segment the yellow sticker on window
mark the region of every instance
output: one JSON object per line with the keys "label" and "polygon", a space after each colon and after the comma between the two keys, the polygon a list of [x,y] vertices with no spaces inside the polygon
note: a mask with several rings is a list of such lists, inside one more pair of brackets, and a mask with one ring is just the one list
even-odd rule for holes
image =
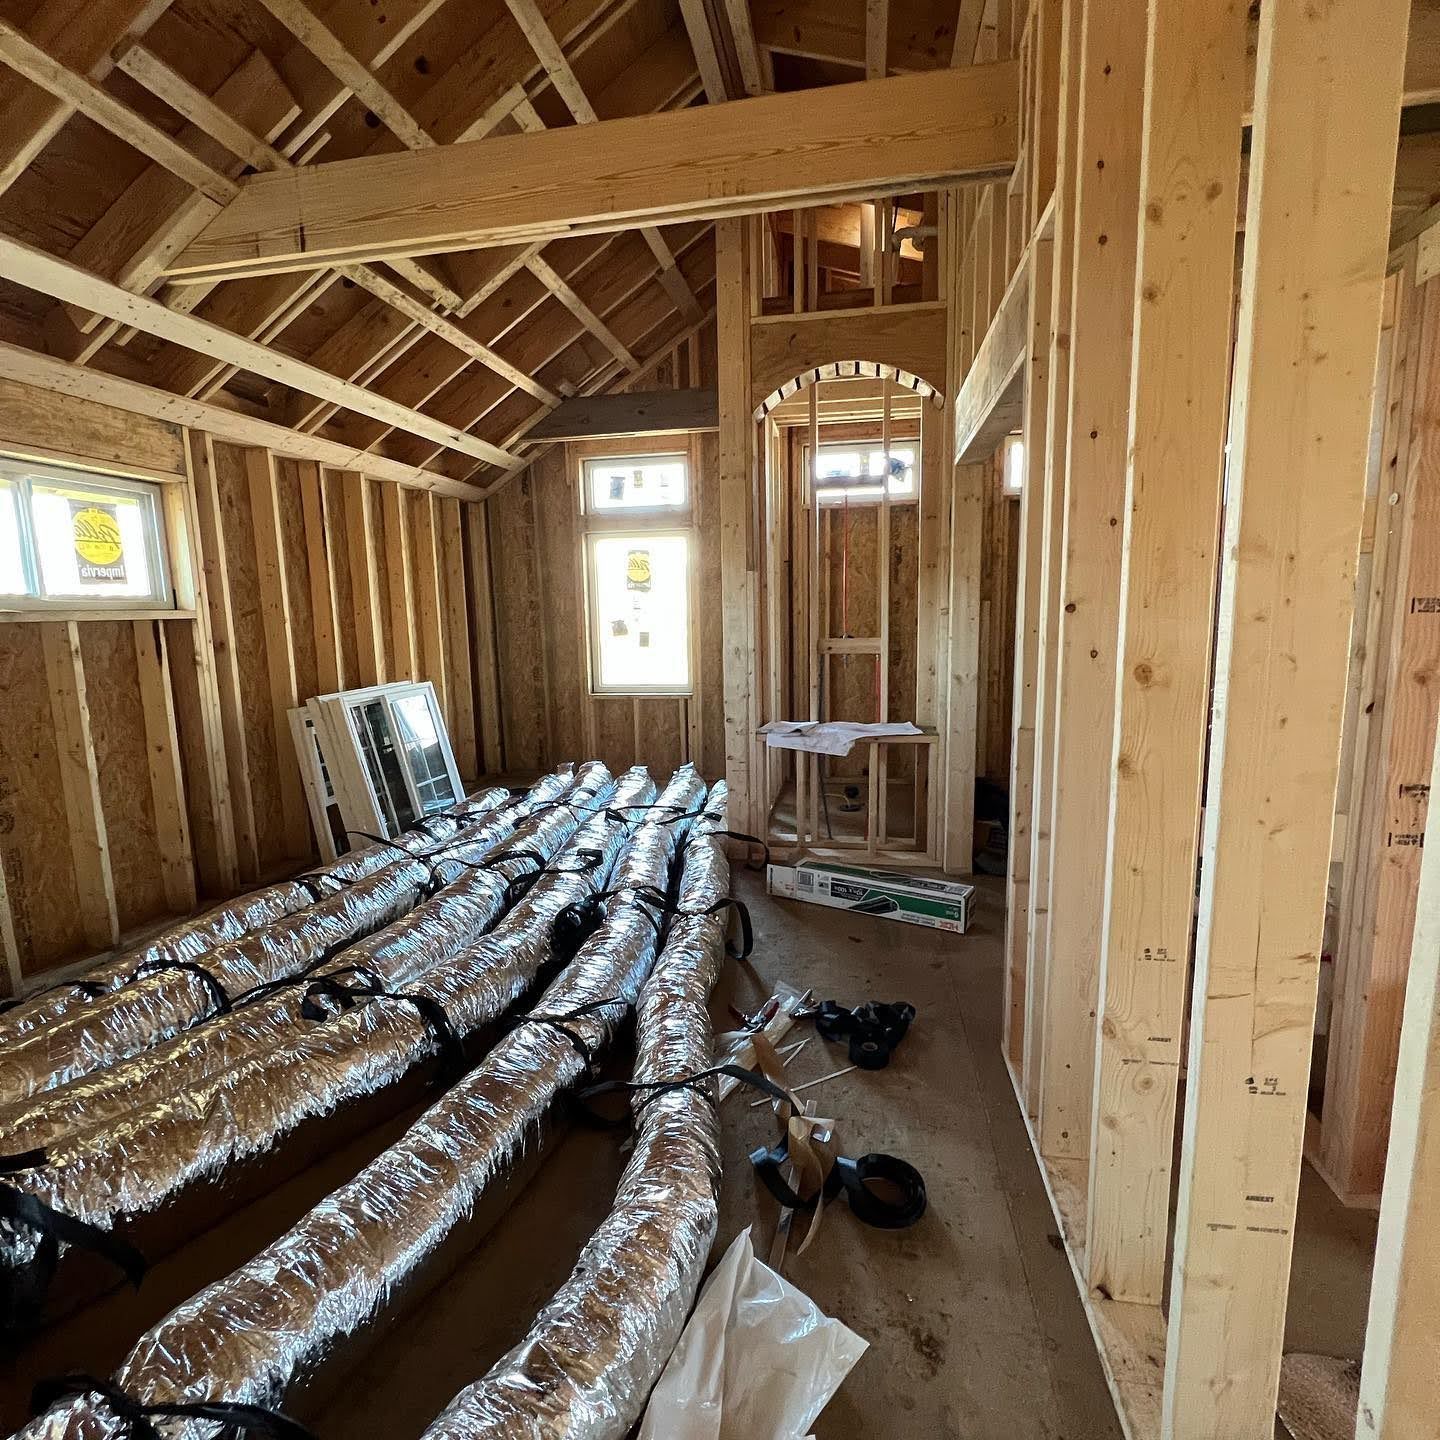
{"label": "yellow sticker on window", "polygon": [[646,550],[632,550],[627,553],[626,572],[627,588],[631,590],[650,591],[652,579],[650,552]]}
{"label": "yellow sticker on window", "polygon": [[73,542],[77,557],[78,578],[88,583],[124,581],[126,577],[122,539],[116,507],[92,502],[72,501],[70,502]]}

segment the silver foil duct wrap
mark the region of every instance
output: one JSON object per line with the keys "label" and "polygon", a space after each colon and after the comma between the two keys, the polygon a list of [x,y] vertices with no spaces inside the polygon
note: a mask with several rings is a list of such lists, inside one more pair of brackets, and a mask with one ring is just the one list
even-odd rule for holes
{"label": "silver foil duct wrap", "polygon": [[[320,931],[295,951],[290,969],[301,969],[321,958],[310,974],[314,979],[360,967],[391,989],[478,939],[502,914],[510,882],[553,856],[573,833],[586,808],[601,803],[612,782],[603,767],[587,766],[576,774],[545,777],[513,807],[504,807],[459,847],[454,837],[429,859],[439,878],[458,877],[397,921],[326,958],[331,926]],[[240,1064],[249,1056],[293,1040],[301,1023],[302,987],[289,987],[243,1004],[128,1059],[37,1094],[22,1103],[0,1109],[0,1154],[56,1144],[66,1134],[112,1122]],[[557,796],[575,803],[557,806]]]}
{"label": "silver foil duct wrap", "polygon": [[[460,1393],[424,1433],[423,1440],[619,1440],[628,1434],[675,1345],[694,1300],[718,1224],[719,1120],[714,1097],[683,1089],[636,1098],[636,1141],[611,1213],[585,1247],[570,1278],[538,1317],[525,1339],[480,1380]],[[697,914],[729,893],[729,869],[721,840],[706,838],[724,825],[725,786],[717,785],[687,848],[677,915],[653,972],[642,990],[638,1011],[636,1081],[648,1084],[693,1075],[709,1067],[713,1042],[707,1002],[723,958],[724,919]]]}
{"label": "silver foil duct wrap", "polygon": [[[586,1073],[578,1047],[554,1026],[539,1021],[517,1024],[475,1069],[426,1112],[397,1142],[249,1262],[201,1291],[140,1338],[113,1378],[120,1389],[143,1404],[223,1400],[279,1408],[292,1388],[321,1369],[346,1343],[409,1295],[448,1237],[472,1216],[481,1197],[531,1141],[557,1094]],[[558,1016],[599,1000],[634,1001],[654,960],[657,933],[652,908],[626,889],[662,888],[685,823],[669,817],[693,808],[705,790],[689,765],[674,775],[660,802],[677,809],[629,812],[634,831],[611,878],[605,919],[539,1001],[532,1014]],[[83,1397],[61,1403],[25,1427],[14,1440],[126,1440],[125,1427],[98,1398]],[[595,1052],[607,1042],[626,1007],[620,1002],[565,1022]],[[211,1422],[186,1420],[167,1429],[169,1440],[217,1440],[221,1429]]]}
{"label": "silver foil duct wrap", "polygon": [[[160,1241],[145,1223],[162,1220],[201,1187],[234,1182],[241,1167],[265,1162],[304,1126],[366,1101],[413,1075],[441,1052],[441,1043],[412,999],[439,1006],[461,1041],[480,1031],[523,994],[550,956],[550,933],[559,911],[597,891],[613,866],[627,828],[611,812],[578,798],[546,812],[561,826],[573,824],[574,810],[588,815],[559,857],[493,931],[407,984],[402,998],[367,998],[322,1023],[310,1023],[286,1041],[200,1083],[105,1124],[64,1136],[48,1148],[46,1164],[11,1176],[12,1186],[64,1214],[106,1231],[146,1232],[141,1253],[153,1253]],[[36,1288],[29,1269],[43,1263],[37,1234],[24,1227],[0,1226],[0,1279],[21,1294]],[[643,768],[635,768],[614,785],[613,803],[619,807],[642,805],[654,798],[654,786]],[[608,774],[602,766],[587,766],[584,775]]]}
{"label": "silver foil duct wrap", "polygon": [[[436,881],[431,856],[460,845],[475,860],[513,828],[513,806],[491,807],[470,810],[459,826],[446,823],[447,838],[418,845],[413,831],[406,846],[375,847],[375,856],[326,877],[336,891],[304,908],[260,926],[241,937],[201,950],[183,961],[146,961],[130,981],[69,1014],[33,1031],[0,1051],[0,1128],[6,1110],[48,1090],[126,1060],[227,1009],[236,996],[295,973],[411,911]],[[554,797],[565,783],[557,775],[541,782],[537,799],[519,801],[521,811]],[[414,858],[396,858],[414,850]],[[504,801],[509,793],[494,791]]]}
{"label": "silver foil duct wrap", "polygon": [[[83,973],[36,992],[0,1013],[0,1049],[92,1002],[95,998],[127,983],[138,970],[151,966],[196,960],[217,945],[238,939],[255,929],[306,909],[320,898],[368,876],[396,859],[396,846],[417,854],[447,842],[458,830],[508,802],[511,794],[502,787],[487,787],[448,810],[424,817],[415,827],[383,845],[369,844],[304,874],[232,898],[196,916],[171,925],[146,940],[100,962]],[[540,784],[549,785],[556,777],[547,777]]]}

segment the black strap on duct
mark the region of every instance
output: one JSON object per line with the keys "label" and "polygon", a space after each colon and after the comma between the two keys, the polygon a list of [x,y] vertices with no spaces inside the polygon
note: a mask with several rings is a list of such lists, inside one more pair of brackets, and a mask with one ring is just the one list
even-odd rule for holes
{"label": "black strap on duct", "polygon": [[622,1008],[622,1016],[629,1013],[634,1003],[626,997],[612,996],[590,1001],[567,1011],[556,1013],[531,1012],[517,1015],[507,1022],[505,1029],[513,1030],[528,1024],[537,1024],[553,1029],[565,1037],[581,1057],[586,1073],[593,1069],[594,1055],[584,1037],[571,1027],[572,1022],[618,1006]]}
{"label": "black strap on duct", "polygon": [[235,1432],[278,1440],[317,1440],[312,1431],[280,1412],[255,1405],[226,1401],[141,1403],[112,1382],[78,1372],[38,1382],[31,1393],[31,1414],[37,1417],[61,1401],[94,1394],[126,1425],[125,1440],[164,1440],[153,1421],[169,1419],[190,1419],[210,1421],[225,1428],[225,1433]]}
{"label": "black strap on duct", "polygon": [[312,981],[306,991],[300,1012],[306,1020],[317,1021],[329,1018],[319,1001],[321,997],[332,1000],[344,1011],[365,999],[401,1001],[416,1009],[435,1043],[439,1054],[438,1084],[446,1088],[465,1074],[466,1056],[463,1042],[442,1006],[430,996],[411,992],[389,990],[372,974],[366,973],[356,981],[348,983],[337,972]]}
{"label": "black strap on duct", "polygon": [[692,834],[686,844],[693,844],[700,840],[715,837],[731,838],[743,842],[752,849],[756,846],[760,847],[763,859],[757,864],[747,855],[746,865],[750,870],[762,871],[770,864],[771,852],[767,842],[761,838],[751,834],[728,829],[717,829]]}
{"label": "black strap on duct", "polygon": [[[667,920],[674,918],[707,918],[728,909],[736,911],[741,929],[741,945],[738,949],[727,942],[727,953],[736,959],[747,959],[753,950],[753,926],[747,905],[736,897],[725,897],[702,909],[688,910],[681,907],[676,899],[652,887],[623,885],[603,890],[567,905],[556,918],[552,944],[559,954],[562,936],[567,944],[572,933],[581,933],[580,943],[594,931],[603,916],[603,905],[606,900],[628,894],[647,909],[641,910],[660,931]],[[578,942],[568,953],[571,958],[579,947]]]}
{"label": "black strap on duct", "polygon": [[153,960],[139,967],[131,978],[137,980],[149,975],[172,971],[182,971],[198,978],[209,994],[214,1007],[209,1018],[229,1013],[233,1006],[233,1000],[221,982],[212,971],[195,961],[179,960]]}
{"label": "black strap on duct", "polygon": [[[874,1228],[895,1229],[907,1228],[921,1219],[928,1205],[924,1179],[910,1163],[888,1154],[870,1153],[854,1159],[837,1155],[820,1191],[828,1202],[843,1193],[857,1219]],[[814,1209],[819,1195],[803,1198],[782,1178],[782,1168],[788,1160],[788,1143],[784,1141],[772,1148],[760,1146],[749,1157],[759,1179],[782,1206],[807,1211]],[[896,1196],[888,1199],[886,1191]]]}
{"label": "black strap on duct", "polygon": [[[32,1230],[41,1240],[36,1262],[48,1279],[58,1261],[60,1244],[90,1251],[120,1269],[134,1287],[139,1288],[147,1268],[146,1261],[136,1249],[110,1232],[55,1209],[35,1195],[8,1184],[0,1183],[0,1220]],[[49,1162],[47,1152],[42,1148],[0,1157],[0,1175],[12,1175],[46,1166]]]}
{"label": "black strap on duct", "polygon": [[825,1001],[813,1012],[816,1032],[829,1041],[848,1040],[850,1062],[862,1069],[875,1070],[886,1068],[893,1052],[903,1039],[916,1015],[915,1006],[905,1002],[869,1002],[849,1011],[833,1001]]}
{"label": "black strap on duct", "polygon": [[0,1014],[6,1013],[43,995],[69,989],[75,989],[87,998],[93,999],[110,992],[111,987],[99,983],[82,979],[75,979],[44,987],[25,995],[7,998],[0,1002]]}
{"label": "black strap on duct", "polygon": [[640,1109],[662,1095],[681,1090],[690,1090],[714,1104],[715,1097],[708,1082],[716,1077],[727,1076],[772,1098],[795,1105],[796,1101],[790,1093],[759,1071],[732,1064],[720,1064],[690,1075],[669,1080],[645,1082],[627,1081],[609,1081],[590,1086],[578,1093],[577,1101],[584,1105],[593,1099],[612,1094],[639,1095],[635,1108]]}

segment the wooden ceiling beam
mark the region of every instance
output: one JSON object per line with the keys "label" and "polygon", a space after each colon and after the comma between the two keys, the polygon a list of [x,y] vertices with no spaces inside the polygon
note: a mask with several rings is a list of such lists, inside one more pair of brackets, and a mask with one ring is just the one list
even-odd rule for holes
{"label": "wooden ceiling beam", "polygon": [[[599,114],[586,95],[572,67],[534,0],[506,0],[507,6],[578,125],[591,125],[599,122]],[[674,257],[657,228],[645,225],[641,232],[661,268],[662,282],[682,313],[693,318],[698,312],[696,301],[676,269]],[[532,105],[528,111],[531,122],[523,127],[532,134],[542,126]],[[573,310],[570,300],[558,291],[557,296]],[[609,344],[604,334],[596,330],[602,340]],[[544,272],[536,271],[541,279],[545,281]],[[584,320],[584,313],[575,311]]]}
{"label": "wooden ceiling beam", "polygon": [[[143,169],[69,251],[67,258],[76,265],[138,293],[148,293],[161,282],[164,264],[198,232],[218,209],[214,202],[157,163]],[[211,124],[217,124],[215,113],[226,115],[252,135],[252,141],[275,139],[297,117],[299,106],[263,52],[254,49],[208,97],[195,91],[191,108],[204,113]],[[78,307],[58,307],[47,319],[48,348],[61,358],[84,364],[112,339],[120,327]],[[244,162],[211,137],[206,128],[192,121],[177,132],[176,141],[232,178],[240,175]]]}
{"label": "wooden ceiling beam", "polygon": [[0,18],[0,61],[68,106],[86,116],[196,189],[217,205],[226,205],[239,191],[234,182],[93,81],[57,62],[12,23]]}
{"label": "wooden ceiling beam", "polygon": [[369,67],[354,53],[308,8],[298,0],[260,0],[263,4],[346,89],[358,99],[409,149],[421,149],[434,146],[437,142],[377,78]]}
{"label": "wooden ceiling beam", "polygon": [[755,33],[749,0],[725,0],[725,8],[746,94],[750,96],[760,96],[767,88],[765,73]]}
{"label": "wooden ceiling beam", "polygon": [[986,66],[830,87],[823,107],[803,92],[490,139],[444,150],[373,156],[247,179],[240,195],[172,265],[172,275],[199,280],[519,242],[564,233],[597,232],[721,216],[1009,175],[1017,154],[1018,73],[1014,61]]}
{"label": "wooden ceiling beam", "polygon": [[[27,30],[28,37],[58,63],[98,83],[112,71],[111,48],[127,34],[143,35],[167,8],[171,0],[51,0],[32,17]],[[21,85],[10,87],[0,102],[0,194],[13,184],[75,112],[72,106],[46,89]]]}
{"label": "wooden ceiling beam", "polygon": [[509,381],[514,386],[544,401],[557,403],[558,397],[485,345],[475,340],[458,326],[431,312],[399,287],[387,281],[369,266],[345,266],[339,272],[417,324]]}
{"label": "wooden ceiling beam", "polygon": [[298,360],[293,359],[192,316],[175,313],[154,300],[134,294],[22,242],[0,236],[0,277],[68,303],[81,305],[170,342],[213,355],[230,364],[388,422],[503,468],[514,459],[499,448],[393,403]]}
{"label": "wooden ceiling beam", "polygon": [[[651,289],[655,275],[635,237],[623,236],[618,244],[602,241],[589,256],[570,266],[570,280],[588,283],[591,307],[606,317],[608,328],[621,333],[629,323],[628,306],[649,290],[658,306],[662,297]],[[577,388],[600,366],[621,363],[607,350],[604,362],[589,361],[577,371],[564,357],[587,343],[594,344],[592,335],[556,302],[554,313],[568,322],[563,328],[534,319],[515,330],[515,347],[511,356],[559,393],[567,384]],[[471,369],[435,396],[432,413],[471,430],[484,423],[487,434],[507,433],[503,423],[495,424],[507,407],[522,405],[522,413],[532,413],[523,397],[503,391],[490,377]],[[405,437],[397,440],[396,454],[412,463],[428,463],[436,452]],[[680,264],[695,266],[689,255],[704,235],[698,228],[680,255]]]}
{"label": "wooden ceiling beam", "polygon": [[607,325],[564,279],[538,254],[530,261],[529,268],[536,277],[580,322],[585,329],[602,342],[621,363],[633,368],[636,363],[635,358]]}
{"label": "wooden ceiling beam", "polygon": [[709,103],[716,104],[735,98],[727,84],[721,57],[721,50],[712,28],[704,0],[679,0],[682,18]]}
{"label": "wooden ceiling beam", "polygon": [[405,484],[464,499],[481,498],[476,488],[444,475],[354,450],[328,440],[300,434],[274,423],[226,408],[178,396],[129,379],[74,365],[0,340],[0,368],[8,378],[62,394],[68,394],[172,424],[193,427],[228,442],[267,448],[277,453],[362,472],[373,478]]}
{"label": "wooden ceiling beam", "polygon": [[882,78],[887,74],[888,52],[889,0],[866,0],[865,67],[867,80]]}

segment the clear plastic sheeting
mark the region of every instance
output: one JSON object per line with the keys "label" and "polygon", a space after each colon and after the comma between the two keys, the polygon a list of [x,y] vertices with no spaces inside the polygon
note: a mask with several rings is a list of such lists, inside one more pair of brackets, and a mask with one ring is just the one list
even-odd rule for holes
{"label": "clear plastic sheeting", "polygon": [[[719,1183],[718,1114],[713,1097],[687,1088],[636,1098],[636,1140],[611,1213],[585,1247],[569,1280],[541,1313],[524,1340],[479,1381],[460,1393],[424,1433],[424,1440],[615,1440],[628,1434],[685,1323],[716,1232]],[[687,846],[676,917],[638,1005],[636,1081],[650,1083],[694,1075],[709,1066],[712,1040],[707,1001],[723,959],[725,924],[719,916],[700,914],[729,893],[729,870],[720,839],[712,834],[724,826],[726,787],[717,784]]]}
{"label": "clear plastic sheeting", "polygon": [[[434,1105],[390,1148],[245,1265],[185,1302],[139,1340],[114,1376],[118,1387],[144,1404],[223,1400],[279,1408],[292,1388],[324,1366],[339,1350],[413,1289],[445,1240],[472,1216],[480,1198],[532,1141],[557,1094],[586,1073],[579,1048],[552,1023],[518,1023],[476,1068]],[[689,766],[672,777],[657,809],[629,809],[627,825],[600,817],[583,828],[582,840],[603,844],[611,862],[600,869],[541,880],[568,904],[609,883],[604,920],[538,1002],[532,1015],[563,1016],[598,1001],[617,1001],[563,1022],[583,1044],[596,1052],[605,1044],[654,963],[657,932],[653,909],[633,891],[665,887],[671,859],[686,830],[682,816],[703,797],[703,784]],[[63,1403],[25,1427],[16,1440],[122,1440],[125,1430],[100,1401],[85,1397]],[[214,1440],[218,1428],[203,1421],[176,1422],[167,1428],[167,1440]],[[646,804],[655,791],[632,771],[621,783],[617,806]],[[548,945],[547,907],[531,917],[530,931]]]}
{"label": "clear plastic sheeting", "polygon": [[[462,831],[429,859],[439,878],[455,876],[444,888],[378,932],[338,949],[328,939],[334,924],[317,925],[317,933],[300,940],[292,970],[315,966],[309,973],[314,980],[358,967],[390,988],[405,984],[415,975],[478,939],[503,911],[508,884],[554,854],[577,828],[577,809],[552,803],[564,795],[581,807],[595,804],[611,780],[603,767],[588,766],[577,773],[543,778],[516,804],[499,811],[475,833]],[[113,1121],[237,1065],[250,1056],[296,1038],[304,987],[289,987],[240,1006],[137,1055],[0,1110],[0,1154],[51,1145],[67,1134]],[[473,868],[484,857],[485,868]]]}
{"label": "clear plastic sheeting", "polygon": [[707,1282],[695,1311],[650,1400],[637,1440],[802,1440],[869,1343],[818,1308],[813,1301],[754,1255],[749,1227],[736,1238]]}
{"label": "clear plastic sheeting", "polygon": [[303,911],[321,898],[367,877],[396,859],[396,847],[418,854],[444,844],[461,829],[508,802],[511,793],[503,787],[490,787],[476,793],[450,810],[433,814],[391,842],[363,846],[298,878],[282,881],[234,898],[172,926],[75,976],[28,996],[0,1014],[0,1050],[94,1002],[98,998],[127,984],[138,972],[157,966],[196,961],[216,946],[239,939],[257,928]]}
{"label": "clear plastic sheeting", "polygon": [[[47,1164],[14,1176],[13,1184],[64,1214],[109,1232],[173,1206],[193,1187],[231,1177],[234,1167],[265,1159],[305,1123],[327,1117],[397,1084],[441,1053],[441,1043],[413,999],[438,1006],[461,1041],[493,1021],[528,988],[550,955],[550,931],[561,909],[597,891],[613,864],[627,829],[602,807],[642,804],[654,798],[654,786],[643,768],[632,769],[611,789],[603,766],[586,766],[590,778],[606,775],[607,783],[589,802],[577,785],[573,803],[561,802],[545,814],[559,827],[574,826],[575,811],[588,815],[560,856],[492,932],[404,986],[407,1000],[364,997],[326,1022],[308,1024],[285,1043],[150,1106],[126,1112],[118,1121],[72,1134],[48,1147]],[[0,1266],[19,1269],[37,1262],[38,1243],[31,1231],[0,1231]],[[534,871],[528,862],[516,876]]]}

